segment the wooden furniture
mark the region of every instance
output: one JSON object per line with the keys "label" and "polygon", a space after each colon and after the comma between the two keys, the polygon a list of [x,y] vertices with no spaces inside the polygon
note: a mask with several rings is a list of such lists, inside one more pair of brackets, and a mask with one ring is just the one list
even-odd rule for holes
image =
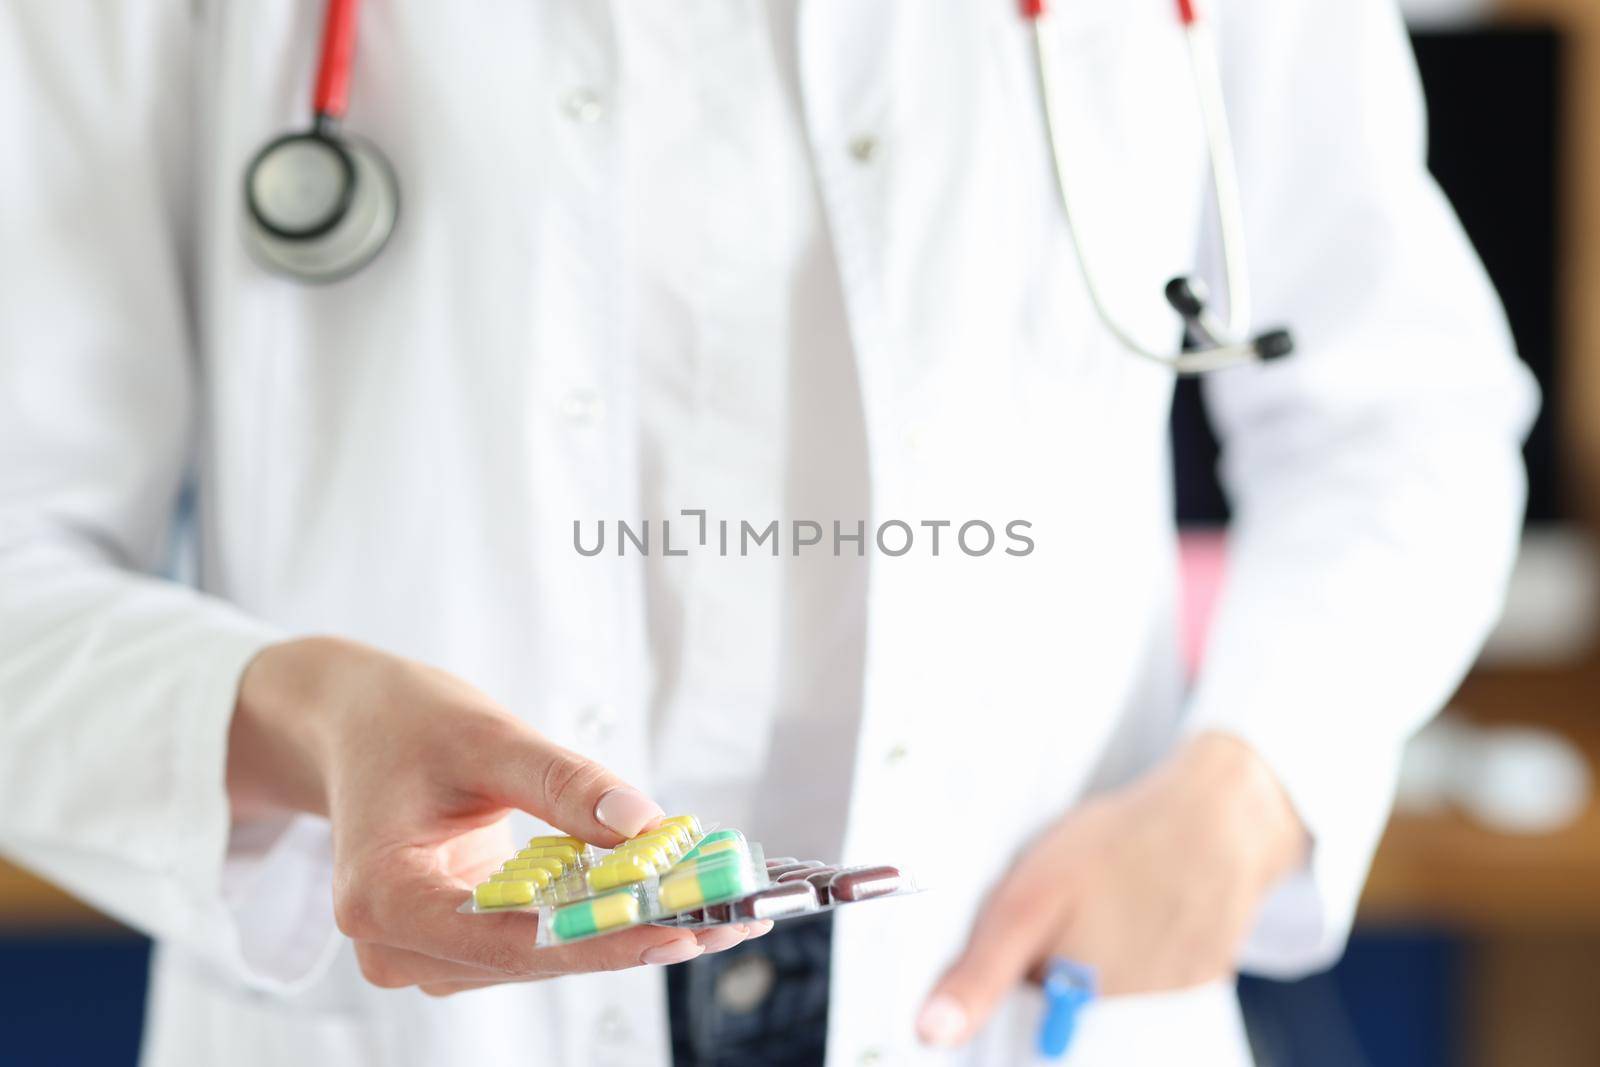
{"label": "wooden furniture", "polygon": [[[1597,796],[1581,819],[1561,832],[1538,836],[1507,835],[1488,830],[1457,814],[1394,817],[1374,863],[1358,921],[1364,926],[1419,925],[1452,931],[1468,941],[1460,1014],[1461,1044],[1470,1067],[1593,1067],[1600,1062],[1600,800]],[[1477,671],[1460,690],[1454,706],[1480,721],[1536,725],[1557,730],[1580,745],[1600,783],[1600,653],[1585,662],[1561,668]]]}
{"label": "wooden furniture", "polygon": [[1566,166],[1558,214],[1563,223],[1562,270],[1565,282],[1561,298],[1561,375],[1557,394],[1548,399],[1560,405],[1564,433],[1563,456],[1569,468],[1568,487],[1571,508],[1581,513],[1591,529],[1600,530],[1600,4],[1592,0],[1496,0],[1497,20],[1508,25],[1533,24],[1560,29],[1567,45],[1562,139]]}
{"label": "wooden furniture", "polygon": [[26,872],[0,861],[0,938],[8,936],[54,934],[64,932],[92,932],[111,933],[121,929],[112,920]]}
{"label": "wooden furniture", "polygon": [[[1421,816],[1397,814],[1391,822],[1368,881],[1361,914],[1363,921],[1458,924],[1476,931],[1579,930],[1600,935],[1600,800],[1597,796],[1579,823],[1551,835],[1525,836],[1496,833],[1456,813]],[[1477,720],[1548,727],[1576,742],[1586,753],[1600,783],[1600,663],[1600,659],[1568,668],[1537,670],[1480,670],[1467,680],[1453,707]]]}
{"label": "wooden furniture", "polygon": [[[1389,827],[1365,892],[1361,923],[1418,922],[1447,926],[1472,939],[1462,1014],[1462,1048],[1471,1067],[1593,1067],[1600,1059],[1600,806],[1595,803],[1581,820],[1559,834],[1523,838],[1493,833],[1452,814],[1425,818],[1397,816]],[[1561,308],[1558,378],[1545,403],[1557,405],[1566,507],[1591,532],[1600,532],[1600,4],[1593,0],[1495,0],[1495,17],[1504,24],[1554,27],[1565,42],[1560,204]],[[1600,775],[1600,654],[1599,650],[1588,662],[1552,670],[1477,670],[1459,693],[1457,705],[1482,719],[1554,727],[1580,743]]]}

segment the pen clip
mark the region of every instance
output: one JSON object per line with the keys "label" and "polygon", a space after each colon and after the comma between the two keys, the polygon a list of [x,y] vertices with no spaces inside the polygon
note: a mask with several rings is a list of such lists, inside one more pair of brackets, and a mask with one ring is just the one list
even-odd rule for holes
{"label": "pen clip", "polygon": [[1096,996],[1097,983],[1094,968],[1059,956],[1048,961],[1043,983],[1046,1006],[1045,1015],[1038,1034],[1037,1051],[1042,1058],[1056,1060],[1065,1054],[1074,1036],[1079,1011]]}

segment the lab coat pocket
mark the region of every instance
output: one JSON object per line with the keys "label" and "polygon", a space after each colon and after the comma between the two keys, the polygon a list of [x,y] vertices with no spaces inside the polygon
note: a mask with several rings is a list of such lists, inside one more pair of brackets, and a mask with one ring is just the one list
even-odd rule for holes
{"label": "lab coat pocket", "polygon": [[384,1062],[369,1022],[351,1011],[308,1007],[210,979],[202,972],[185,966],[162,966],[154,970],[140,1067],[193,1067],[227,1060],[229,1067],[280,1067],[285,1064],[337,1064],[341,1067],[366,1067]]}
{"label": "lab coat pocket", "polygon": [[[1179,1062],[1190,1067],[1249,1067],[1253,1064],[1233,982],[1228,979],[1177,991],[1098,998],[1083,1009],[1068,1055],[1056,1062],[1035,1057],[1034,1063],[1059,1067],[1168,1067]],[[1043,995],[1031,993],[1041,1018],[1043,1011]]]}

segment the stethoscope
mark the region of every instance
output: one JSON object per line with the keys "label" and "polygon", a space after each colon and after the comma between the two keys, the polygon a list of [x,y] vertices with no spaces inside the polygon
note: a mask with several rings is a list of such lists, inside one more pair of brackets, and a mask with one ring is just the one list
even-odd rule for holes
{"label": "stethoscope", "polygon": [[382,153],[369,142],[343,134],[338,128],[347,108],[351,61],[355,43],[358,0],[328,0],[313,100],[313,121],[310,129],[277,137],[260,150],[249,165],[245,177],[246,232],[252,251],[266,267],[307,283],[331,282],[359,270],[380,252],[392,234],[398,217],[399,195],[396,177]]}
{"label": "stethoscope", "polygon": [[1176,0],[1196,88],[1210,162],[1214,204],[1221,241],[1228,294],[1227,320],[1218,320],[1208,309],[1204,285],[1197,279],[1181,275],[1166,284],[1165,298],[1183,320],[1185,331],[1183,351],[1173,356],[1150,350],[1119,324],[1107,305],[1095,277],[1075,218],[1073,198],[1067,177],[1067,151],[1057,125],[1055,81],[1055,36],[1050,30],[1048,0],[1021,0],[1023,16],[1032,25],[1042,106],[1057,191],[1087,292],[1100,320],[1117,341],[1131,353],[1187,375],[1284,357],[1295,349],[1291,333],[1279,328],[1248,337],[1244,334],[1251,320],[1249,275],[1235,159],[1214,46],[1200,18],[1196,0]]}
{"label": "stethoscope", "polygon": [[[359,270],[383,249],[398,219],[398,184],[385,158],[371,143],[343,134],[338,127],[346,109],[358,0],[328,0],[310,129],[275,138],[255,156],[246,173],[247,232],[256,255],[268,268],[309,283],[332,281]],[[1250,291],[1237,177],[1215,51],[1193,0],[1176,0],[1193,72],[1207,145],[1228,290],[1228,317],[1221,321],[1210,311],[1202,284],[1193,277],[1177,277],[1166,285],[1165,298],[1184,321],[1184,350],[1172,356],[1146,348],[1112,315],[1093,272],[1074,215],[1073,197],[1067,178],[1067,155],[1055,108],[1055,48],[1047,0],[1020,0],[1023,15],[1033,28],[1041,99],[1055,182],[1073,246],[1091,302],[1107,330],[1129,352],[1187,375],[1286,356],[1295,347],[1290,332],[1281,328],[1246,337],[1250,314]]]}

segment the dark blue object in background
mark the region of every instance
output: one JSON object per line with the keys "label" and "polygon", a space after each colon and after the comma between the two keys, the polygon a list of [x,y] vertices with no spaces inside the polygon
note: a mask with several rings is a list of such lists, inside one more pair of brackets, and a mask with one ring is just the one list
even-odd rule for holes
{"label": "dark blue object in background", "polygon": [[[1358,933],[1342,963],[1332,972],[1291,984],[1244,978],[1239,988],[1260,1067],[1451,1067],[1463,1061],[1459,1047],[1459,980],[1465,947],[1444,933]],[[63,937],[57,938],[0,937],[0,1067],[131,1067],[136,1061],[144,1003],[149,946],[143,938],[120,936],[112,938]],[[677,1010],[684,1015],[692,1000],[704,1008],[714,1004],[714,968],[705,972],[707,980],[691,991],[686,981],[692,968],[671,968],[680,979]],[[678,1026],[680,1063],[695,1063],[685,1026]],[[818,1037],[826,1011],[825,999],[799,1013],[815,1012]],[[740,955],[737,951],[700,961],[726,967]],[[826,924],[811,931],[820,948],[826,945]],[[825,969],[819,978],[825,998]]]}
{"label": "dark blue object in background", "polygon": [[1451,1067],[1466,1062],[1460,1047],[1460,986],[1465,949],[1461,941],[1446,934],[1401,930],[1386,933],[1362,932],[1353,937],[1343,961],[1331,972],[1288,984],[1244,977],[1238,989],[1259,1067]]}
{"label": "dark blue object in background", "polygon": [[138,1056],[149,956],[149,941],[128,934],[108,938],[77,936],[60,937],[0,936],[0,1065],[7,1067],[73,1067],[132,1067]]}

